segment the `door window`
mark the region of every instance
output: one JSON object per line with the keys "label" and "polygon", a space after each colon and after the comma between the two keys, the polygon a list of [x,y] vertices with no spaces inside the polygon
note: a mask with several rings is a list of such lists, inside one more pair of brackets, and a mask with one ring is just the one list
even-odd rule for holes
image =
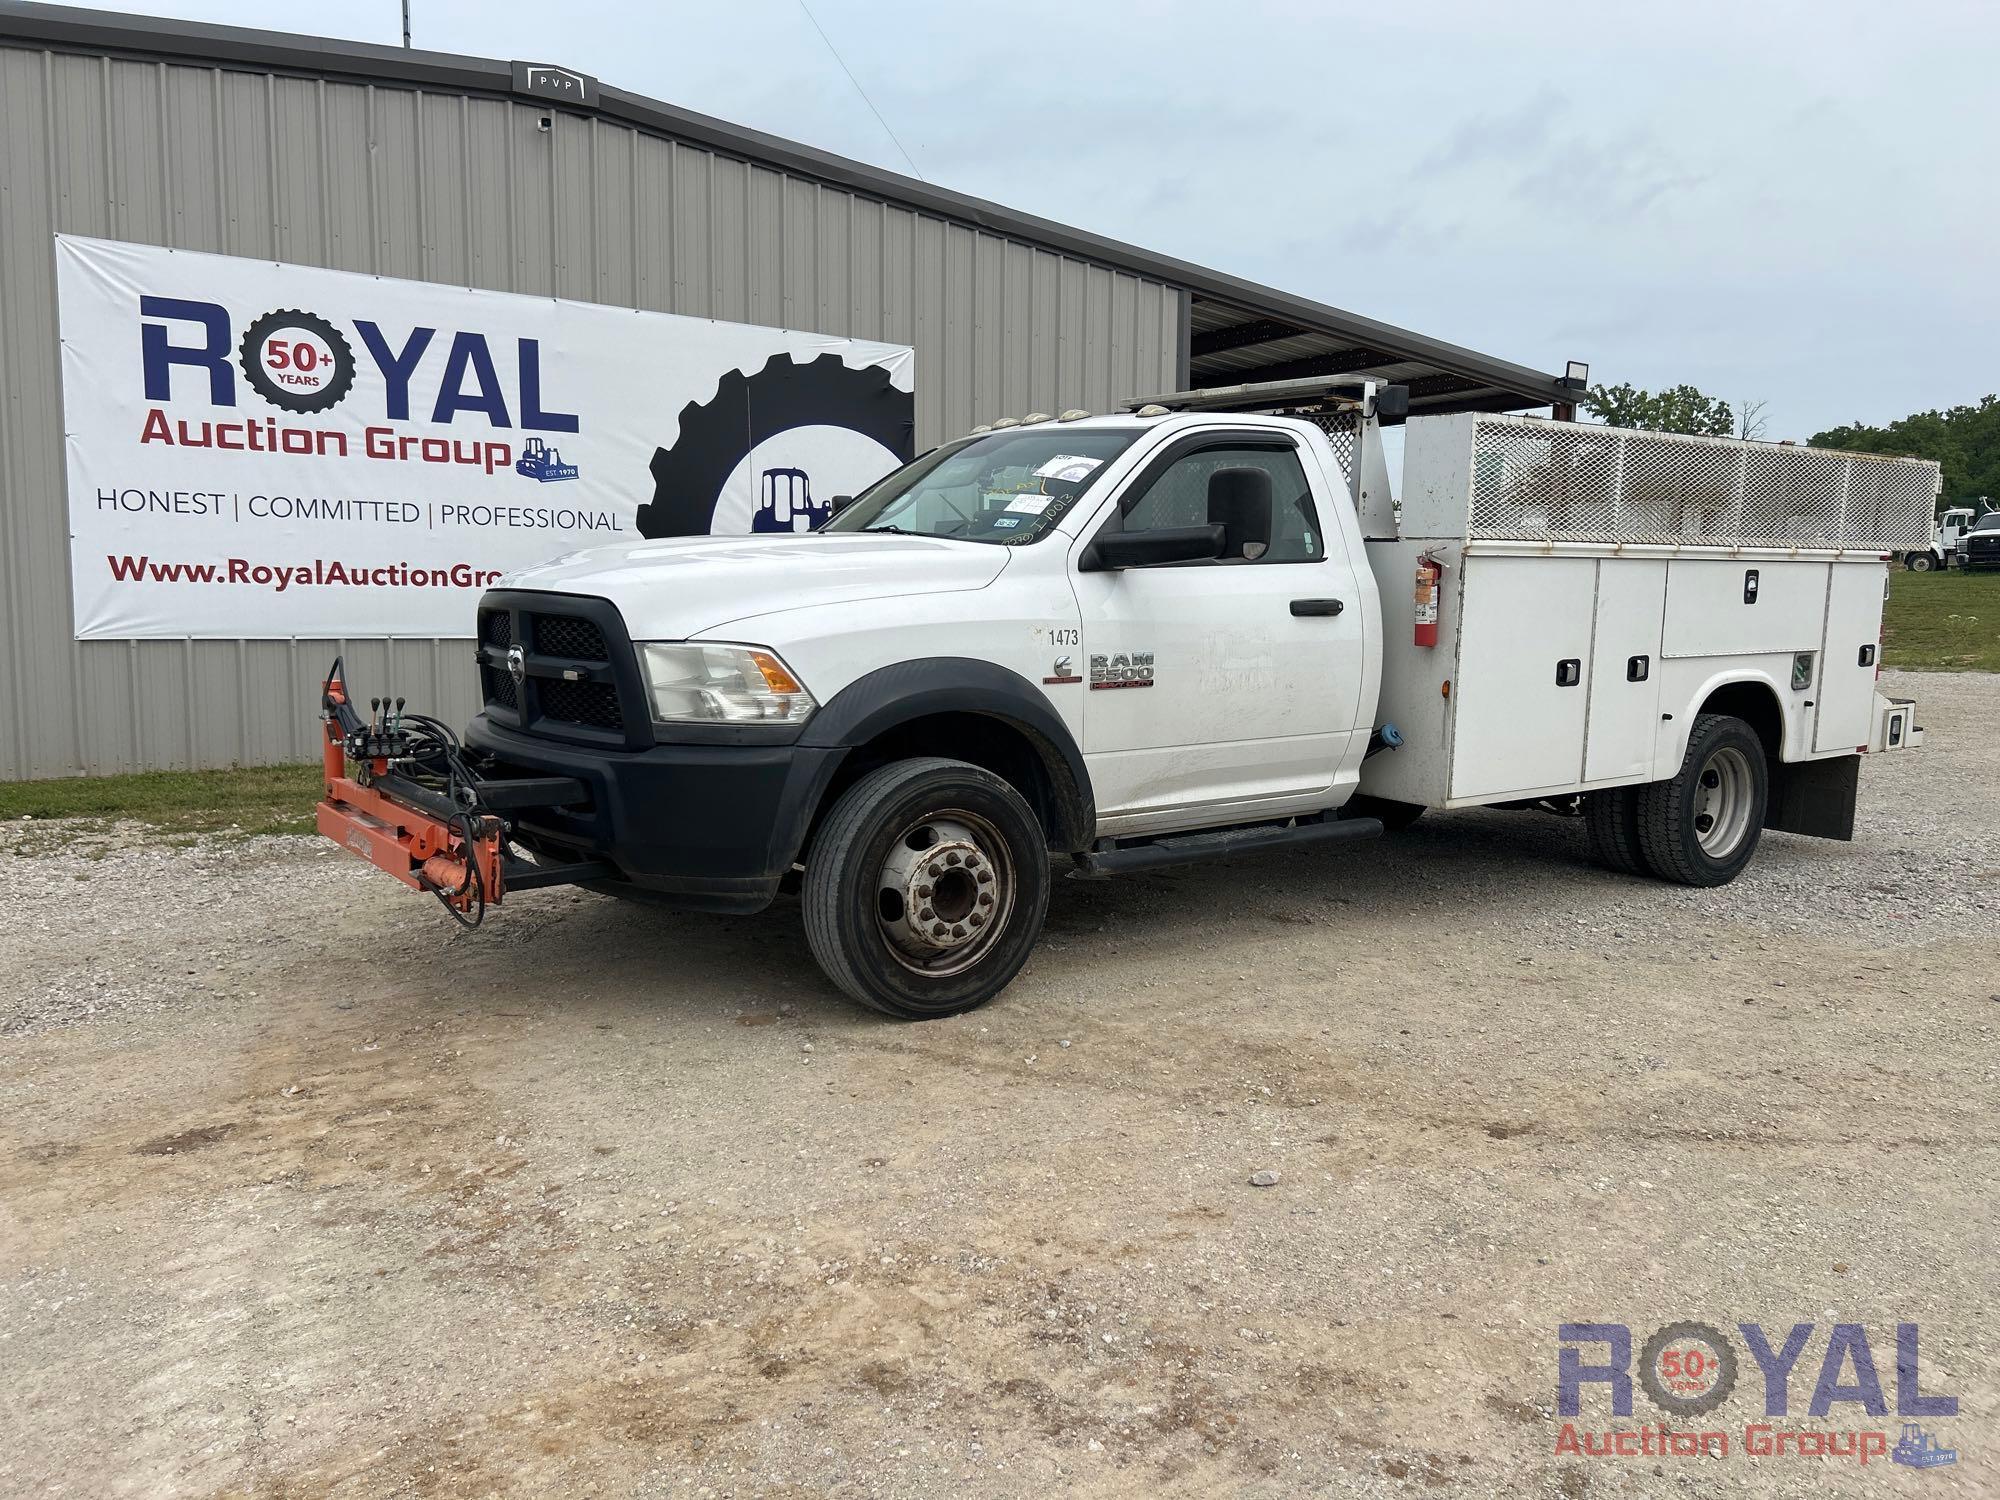
{"label": "door window", "polygon": [[1232,518],[1226,494],[1242,488],[1227,477],[1218,484],[1216,476],[1230,470],[1253,469],[1267,475],[1271,494],[1269,536],[1251,539],[1238,556],[1224,557],[1223,562],[1315,562],[1324,558],[1324,542],[1306,477],[1295,448],[1288,444],[1237,444],[1201,448],[1177,459],[1153,479],[1125,497],[1113,526],[1126,532],[1198,526]]}

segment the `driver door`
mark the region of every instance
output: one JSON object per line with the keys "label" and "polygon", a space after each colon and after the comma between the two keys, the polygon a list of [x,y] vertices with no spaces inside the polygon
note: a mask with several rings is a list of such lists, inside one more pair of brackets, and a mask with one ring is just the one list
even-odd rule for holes
{"label": "driver door", "polygon": [[1330,546],[1306,466],[1315,462],[1289,435],[1265,429],[1232,434],[1209,432],[1171,446],[1130,482],[1101,528],[1130,531],[1202,525],[1228,511],[1226,495],[1243,488],[1242,476],[1216,481],[1224,471],[1258,470],[1270,478],[1268,536],[1233,536],[1225,558],[1072,575],[1080,609],[1085,690],[1083,742],[1100,818],[1107,832],[1142,832],[1155,825],[1248,821],[1323,808],[1355,731],[1365,647],[1356,581],[1337,530]]}

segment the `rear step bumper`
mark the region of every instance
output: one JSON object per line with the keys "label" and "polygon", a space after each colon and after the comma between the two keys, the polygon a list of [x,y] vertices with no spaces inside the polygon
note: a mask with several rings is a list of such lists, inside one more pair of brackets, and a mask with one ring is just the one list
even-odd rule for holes
{"label": "rear step bumper", "polygon": [[1113,873],[1191,863],[1206,859],[1261,852],[1273,848],[1371,839],[1382,836],[1385,828],[1379,819],[1360,817],[1344,820],[1329,816],[1322,822],[1289,825],[1264,825],[1168,836],[1144,842],[1114,844],[1075,856],[1080,867],[1092,873]]}

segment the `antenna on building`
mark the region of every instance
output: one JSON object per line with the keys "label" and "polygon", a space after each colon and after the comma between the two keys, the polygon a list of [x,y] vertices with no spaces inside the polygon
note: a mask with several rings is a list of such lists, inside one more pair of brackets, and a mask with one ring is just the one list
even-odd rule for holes
{"label": "antenna on building", "polygon": [[402,20],[402,45],[407,49],[412,47],[411,24],[411,0],[402,0],[401,10]]}

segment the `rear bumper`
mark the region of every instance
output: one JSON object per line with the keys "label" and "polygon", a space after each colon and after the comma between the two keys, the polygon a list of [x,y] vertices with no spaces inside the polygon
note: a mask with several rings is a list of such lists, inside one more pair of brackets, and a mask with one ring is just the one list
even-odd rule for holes
{"label": "rear bumper", "polygon": [[466,728],[465,743],[498,759],[510,774],[528,773],[574,777],[589,790],[589,800],[581,805],[532,809],[519,815],[516,837],[528,848],[566,858],[591,857],[608,861],[631,883],[666,896],[673,904],[704,911],[754,912],[769,904],[804,843],[814,808],[846,750],[792,745],[660,745],[638,750],[598,750],[555,742],[495,724],[483,713]]}
{"label": "rear bumper", "polygon": [[1869,749],[1874,754],[1921,747],[1924,740],[1924,732],[1916,717],[1917,707],[1915,700],[1906,698],[1887,698],[1878,693],[1875,699],[1875,721]]}

